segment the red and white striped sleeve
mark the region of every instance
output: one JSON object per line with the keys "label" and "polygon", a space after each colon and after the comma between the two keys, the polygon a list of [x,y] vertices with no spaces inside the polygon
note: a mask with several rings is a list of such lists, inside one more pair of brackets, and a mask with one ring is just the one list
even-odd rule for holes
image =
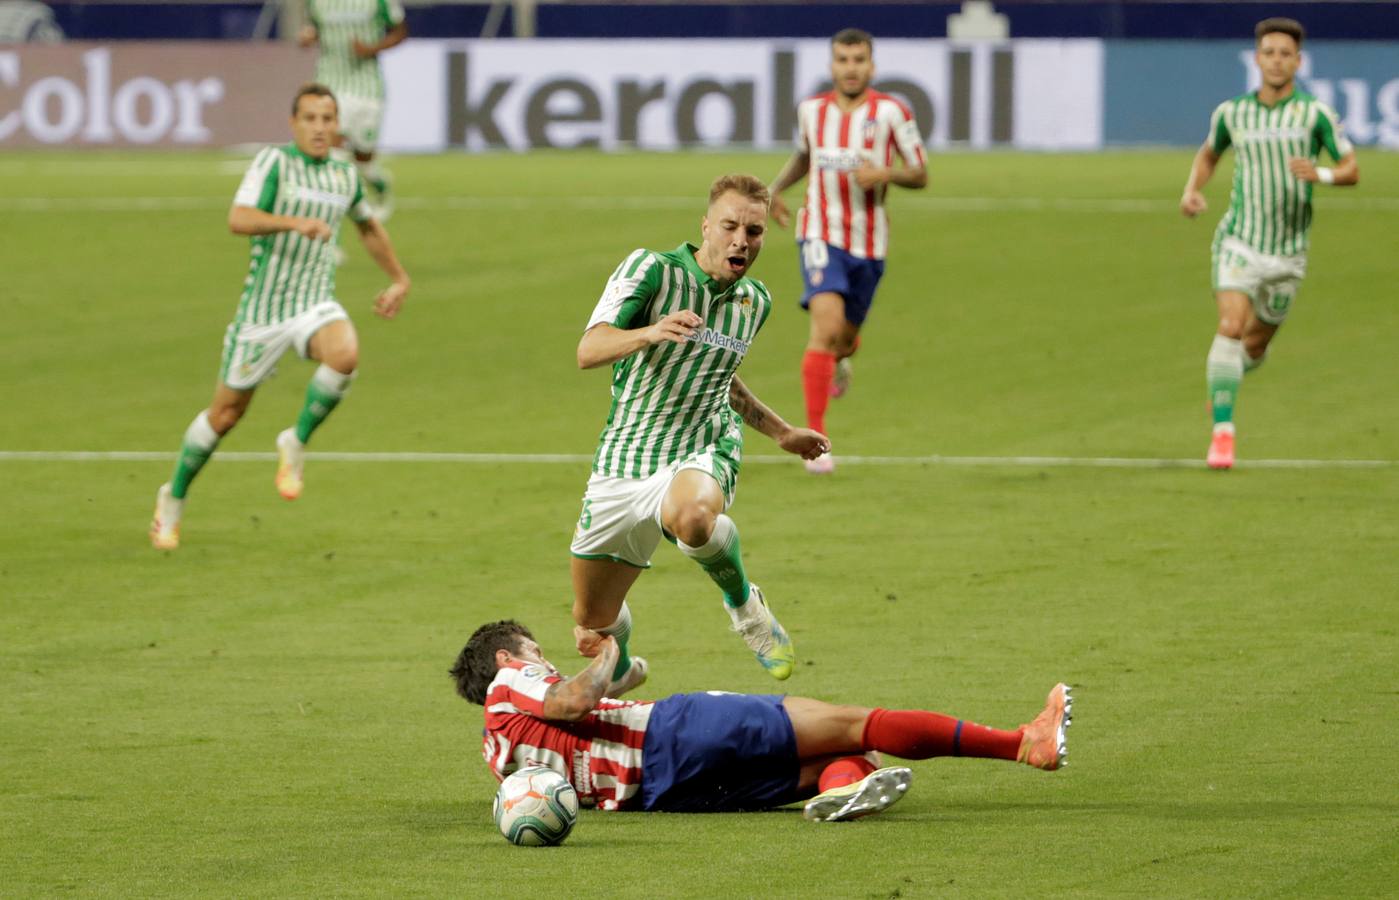
{"label": "red and white striped sleeve", "polygon": [[902,160],[910,167],[921,168],[926,166],[926,153],[919,128],[909,108],[900,101],[894,100],[890,105],[895,111],[891,119],[891,128],[895,144]]}
{"label": "red and white striped sleeve", "polygon": [[563,679],[540,665],[506,665],[498,671],[487,692],[486,705],[487,714],[503,714],[520,713],[540,718],[544,718],[544,700],[550,685]]}

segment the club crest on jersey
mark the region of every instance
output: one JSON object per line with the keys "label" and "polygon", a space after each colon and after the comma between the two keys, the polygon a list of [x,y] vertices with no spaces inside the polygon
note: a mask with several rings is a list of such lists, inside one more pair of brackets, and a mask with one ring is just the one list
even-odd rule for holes
{"label": "club crest on jersey", "polygon": [[863,126],[862,132],[863,142],[867,144],[872,144],[876,137],[877,125],[876,120],[867,120]]}

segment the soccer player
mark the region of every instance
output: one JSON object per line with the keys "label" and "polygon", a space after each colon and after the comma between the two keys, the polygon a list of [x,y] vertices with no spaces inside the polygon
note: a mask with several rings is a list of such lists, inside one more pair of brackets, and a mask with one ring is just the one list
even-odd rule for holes
{"label": "soccer player", "polygon": [[[888,249],[889,225],[884,203],[890,184],[918,190],[927,185],[926,157],[919,129],[908,108],[896,98],[870,88],[874,70],[871,35],[853,28],[840,31],[831,40],[831,74],[835,89],[800,102],[797,113],[799,131],[796,150],[770,185],[773,219],[784,228],[792,218],[780,194],[809,173],[805,203],[798,215],[795,232],[805,290],[800,304],[810,312],[810,335],[801,367],[808,427],[824,434],[828,398],[843,396],[851,381],[850,358],[859,347],[859,331],[869,313]],[[828,454],[804,462],[809,473],[824,474],[834,472],[835,459]],[[896,153],[903,165],[891,165]]]}
{"label": "soccer player", "polygon": [[[1212,248],[1213,282],[1220,323],[1207,357],[1206,377],[1214,425],[1206,462],[1211,469],[1231,469],[1235,460],[1234,412],[1242,377],[1263,363],[1270,343],[1289,311],[1305,273],[1313,184],[1344,186],[1358,183],[1358,166],[1353,147],[1345,137],[1335,112],[1295,86],[1304,32],[1298,21],[1272,17],[1257,24],[1255,59],[1262,77],[1259,90],[1222,102],[1214,111],[1207,137],[1195,155],[1180,203],[1182,214],[1193,219],[1208,207],[1200,189],[1209,181],[1224,151],[1235,146],[1236,160],[1229,208],[1217,226]],[[1333,169],[1316,165],[1322,148],[1336,164]]]}
{"label": "soccer player", "polygon": [[713,692],[673,695],[658,701],[619,701],[605,693],[619,649],[614,639],[595,634],[597,655],[583,671],[567,680],[546,660],[529,630],[511,619],[482,625],[471,637],[449,672],[461,697],[485,708],[483,756],[498,780],[531,764],[548,766],[570,780],[582,801],[603,809],[688,812],[763,809],[807,799],[805,817],[819,821],[841,821],[880,811],[899,799],[909,786],[911,772],[902,766],[879,769],[862,753],[885,753],[906,759],[958,756],[1014,761],[1053,771],[1064,765],[1072,698],[1067,684],[1057,684],[1049,693],[1045,708],[1029,723],[1013,731],[995,729],[934,712],[835,705],[807,698]]}
{"label": "soccer player", "polygon": [[612,365],[612,402],[595,456],[572,546],[573,615],[578,626],[616,636],[621,651],[610,694],[617,697],[646,678],[646,661],[630,656],[628,647],[632,618],[624,599],[663,536],[673,541],[719,585],[734,626],[768,672],[779,680],[790,676],[794,657],[790,639],[769,611],[761,590],[747,580],[735,523],[724,513],[735,498],[745,423],[774,439],[783,450],[811,459],[830,449],[824,434],[790,425],[754,396],[735,373],[772,308],[766,286],[748,276],[764,242],[769,195],[761,180],[749,175],[725,175],[712,184],[699,247],[687,242],[668,252],[636,249],[612,272],[576,350],[580,369]]}
{"label": "soccer player", "polygon": [[398,261],[388,235],[365,202],[360,178],[353,166],[328,158],[337,125],[336,99],[327,87],[314,83],[300,88],[292,103],[292,144],[260,150],[239,186],[227,221],[233,234],[251,236],[251,265],[235,315],[225,334],[219,380],[210,407],[197,415],[186,431],[172,479],[160,487],[149,535],[156,549],[176,550],[184,503],[189,486],[222,439],[244,415],[259,384],[273,373],[277,362],[289,348],[320,363],[309,383],[303,408],[294,426],[278,434],[279,466],[275,481],[279,494],[292,501],[302,492],[304,444],[341,401],[356,374],[359,341],[346,311],[334,298],[335,263],[331,251],[345,215],[355,223],[367,252],[393,281],[375,300],[374,311],[388,320],[397,315],[409,290],[410,278]]}
{"label": "soccer player", "polygon": [[393,209],[392,176],[375,161],[385,97],[383,77],[378,60],[378,54],[403,42],[409,36],[401,0],[307,0],[307,12],[310,23],[301,30],[298,39],[301,46],[319,45],[316,80],[331,87],[340,105],[341,143],[352,154],[363,180],[374,192],[377,218],[387,220]]}

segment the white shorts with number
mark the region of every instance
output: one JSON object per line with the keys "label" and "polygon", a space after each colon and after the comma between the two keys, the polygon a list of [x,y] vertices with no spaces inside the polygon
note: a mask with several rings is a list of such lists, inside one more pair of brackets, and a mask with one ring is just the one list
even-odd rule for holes
{"label": "white shorts with number", "polygon": [[1214,251],[1214,290],[1219,291],[1237,291],[1245,294],[1250,298],[1256,317],[1269,325],[1280,325],[1285,320],[1305,274],[1307,261],[1305,254],[1290,256],[1276,256],[1261,253],[1235,237],[1227,236],[1220,240]]}
{"label": "white shorts with number", "polygon": [[337,98],[339,113],[339,122],[340,132],[351,150],[361,153],[372,153],[376,150],[382,124],[383,104],[381,100],[346,95]]}
{"label": "white shorts with number", "polygon": [[271,324],[231,323],[226,330],[220,376],[222,383],[236,390],[250,390],[274,373],[277,362],[288,348],[294,348],[299,357],[307,359],[309,342],[316,332],[332,322],[349,319],[348,313],[337,301],[329,300],[318,303],[291,319]]}
{"label": "white shorts with number", "polygon": [[[591,474],[571,547],[572,556],[587,559],[610,559],[641,568],[649,568],[652,555],[664,535],[661,520],[661,505],[674,478],[683,470],[695,469],[715,476],[722,488],[726,483],[736,485],[736,480],[715,473],[726,463],[707,450],[668,465],[647,478],[628,478]],[[733,492],[725,495],[725,510],[733,503]]]}

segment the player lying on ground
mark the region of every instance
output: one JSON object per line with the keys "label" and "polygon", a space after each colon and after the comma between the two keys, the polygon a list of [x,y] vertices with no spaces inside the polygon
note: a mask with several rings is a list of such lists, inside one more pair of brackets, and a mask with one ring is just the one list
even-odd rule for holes
{"label": "player lying on ground", "polygon": [[673,695],[657,701],[621,701],[605,695],[619,652],[613,637],[575,630],[579,643],[598,655],[583,671],[567,680],[547,661],[527,628],[509,619],[480,626],[463,648],[450,672],[460,696],[485,708],[484,758],[498,780],[530,764],[548,766],[570,780],[582,801],[606,809],[691,812],[760,809],[806,800],[805,815],[813,820],[836,821],[876,812],[895,802],[908,787],[911,773],[901,766],[877,770],[862,754],[875,751],[906,759],[958,756],[1008,760],[1051,771],[1064,765],[1071,699],[1067,685],[1056,684],[1036,719],[1014,731],[995,729],[932,712],[835,705],[806,698],[712,692]]}
{"label": "player lying on ground", "polygon": [[[1231,469],[1235,460],[1234,410],[1243,375],[1263,364],[1272,339],[1286,318],[1306,270],[1313,184],[1349,186],[1358,183],[1358,163],[1335,112],[1311,95],[1296,89],[1295,76],[1301,64],[1302,25],[1291,19],[1271,18],[1257,24],[1255,60],[1263,83],[1258,90],[1221,103],[1213,113],[1208,136],[1196,154],[1180,204],[1182,214],[1193,219],[1208,206],[1201,190],[1211,177],[1225,150],[1236,147],[1235,170],[1229,208],[1216,228],[1212,250],[1214,286],[1219,324],[1207,357],[1207,384],[1214,425],[1206,463],[1213,469]],[[1316,166],[1323,148],[1337,164],[1333,169]]]}
{"label": "player lying on ground", "polygon": [[[798,132],[796,149],[771,185],[773,221],[785,228],[791,217],[781,192],[808,175],[805,203],[797,216],[798,257],[805,288],[801,303],[810,312],[810,336],[801,366],[808,426],[824,434],[828,398],[843,396],[851,378],[850,358],[859,346],[859,332],[868,315],[883,272],[889,243],[889,222],[884,205],[890,184],[909,189],[924,189],[928,179],[921,133],[909,109],[897,98],[873,89],[872,36],[852,27],[832,37],[830,70],[834,89],[802,101],[797,108]],[[804,463],[814,475],[834,472],[834,459],[828,454]],[[892,165],[896,153],[903,165]]]}
{"label": "player lying on ground", "polygon": [[277,361],[289,348],[320,363],[310,382],[298,422],[275,439],[280,459],[275,483],[281,496],[291,501],[301,495],[305,443],[341,400],[355,376],[358,359],[357,335],[346,311],[334,298],[335,261],[332,251],[341,221],[347,215],[355,223],[367,252],[393,281],[377,298],[373,310],[386,319],[397,315],[409,289],[409,277],[397,259],[388,234],[366,205],[361,180],[353,166],[328,158],[337,127],[337,104],[332,92],[321,84],[303,86],[293,100],[291,123],[293,144],[265,148],[257,155],[239,187],[228,220],[233,234],[251,236],[251,264],[234,318],[226,332],[218,385],[209,408],[199,413],[187,429],[171,481],[160,487],[149,535],[156,549],[176,549],[187,489],[222,439],[244,415],[259,384],[274,373]]}
{"label": "player lying on ground", "polygon": [[735,374],[773,306],[765,285],[748,277],[763,245],[769,196],[761,181],[750,175],[726,175],[711,184],[700,246],[684,243],[668,253],[636,249],[612,272],[576,350],[581,369],[612,365],[611,406],[598,445],[571,548],[575,624],[616,636],[621,651],[609,695],[617,696],[645,681],[646,662],[628,653],[632,618],[624,600],[663,536],[673,541],[719,585],[734,627],[770,674],[782,680],[791,674],[794,656],[790,640],[768,609],[762,591],[747,580],[736,525],[725,513],[735,496],[741,459],[744,423],[772,438],[783,450],[810,460],[829,450],[829,442],[819,432],[791,426],[759,400]]}

